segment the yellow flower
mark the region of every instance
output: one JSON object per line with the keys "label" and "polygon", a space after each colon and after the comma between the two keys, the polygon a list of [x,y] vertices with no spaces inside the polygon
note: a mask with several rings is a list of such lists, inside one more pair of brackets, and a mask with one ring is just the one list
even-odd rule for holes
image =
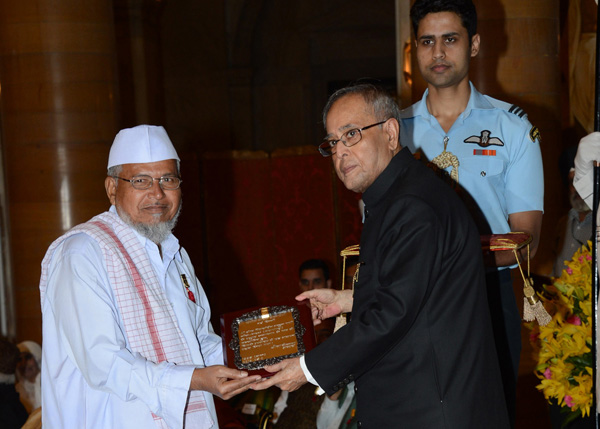
{"label": "yellow flower", "polygon": [[556,400],[561,406],[570,408],[571,412],[581,412],[584,416],[589,415],[592,399],[591,337],[591,250],[591,241],[588,244],[576,252],[559,278],[555,278],[552,285],[545,285],[541,298],[546,309],[553,315],[552,320],[548,325],[538,327],[532,324],[527,325],[532,331],[530,337],[534,343],[534,352],[538,363],[534,372],[541,382],[536,388],[542,392],[547,400]]}

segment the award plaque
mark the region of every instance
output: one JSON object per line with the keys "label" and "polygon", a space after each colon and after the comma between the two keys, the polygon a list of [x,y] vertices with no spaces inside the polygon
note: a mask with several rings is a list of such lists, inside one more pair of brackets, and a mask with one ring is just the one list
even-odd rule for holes
{"label": "award plaque", "polygon": [[306,303],[295,303],[291,305],[283,305],[253,308],[221,315],[221,332],[225,362],[227,366],[247,371],[252,374],[269,375],[267,371],[262,368],[266,365],[275,364],[285,359],[300,356],[314,347],[316,343],[310,308]]}

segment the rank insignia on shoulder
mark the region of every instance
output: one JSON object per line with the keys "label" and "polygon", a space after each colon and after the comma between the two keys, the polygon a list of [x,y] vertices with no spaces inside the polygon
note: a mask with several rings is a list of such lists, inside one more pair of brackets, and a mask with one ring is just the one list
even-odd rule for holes
{"label": "rank insignia on shoulder", "polygon": [[521,118],[525,115],[525,111],[517,105],[513,104],[508,111],[520,117]]}
{"label": "rank insignia on shoulder", "polygon": [[485,148],[492,145],[499,146],[504,146],[504,144],[499,138],[495,137],[490,137],[491,133],[489,130],[482,130],[480,136],[471,136],[464,140],[465,143],[473,143]]}
{"label": "rank insignia on shoulder", "polygon": [[536,138],[540,144],[542,140],[541,138],[541,134],[537,126],[532,126],[531,130],[530,128],[529,136],[532,142],[535,142]]}

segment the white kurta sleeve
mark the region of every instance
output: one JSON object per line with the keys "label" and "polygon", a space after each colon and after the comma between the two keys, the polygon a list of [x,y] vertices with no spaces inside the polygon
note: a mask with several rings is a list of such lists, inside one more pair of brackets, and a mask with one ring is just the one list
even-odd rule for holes
{"label": "white kurta sleeve", "polygon": [[575,175],[573,184],[579,194],[589,207],[591,208],[593,204],[593,161],[600,161],[600,132],[594,132],[582,138],[579,144],[575,160]]}

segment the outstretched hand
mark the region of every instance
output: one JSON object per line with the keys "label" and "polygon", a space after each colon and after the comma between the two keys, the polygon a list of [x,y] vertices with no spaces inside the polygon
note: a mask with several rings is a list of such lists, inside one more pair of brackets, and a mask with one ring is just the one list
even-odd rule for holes
{"label": "outstretched hand", "polygon": [[270,387],[274,385],[285,391],[295,391],[308,381],[307,380],[300,365],[300,358],[285,359],[277,364],[265,366],[264,369],[269,372],[275,374],[268,378],[264,379],[252,385],[250,389],[257,390],[262,390]]}
{"label": "outstretched hand", "polygon": [[236,395],[249,389],[250,385],[261,379],[259,375],[249,376],[247,372],[234,369],[221,365],[215,365],[203,368],[195,368],[190,385],[190,390],[199,390],[206,391],[225,400],[229,399]]}
{"label": "outstretched hand", "polygon": [[306,299],[310,300],[313,322],[317,326],[322,320],[339,315],[341,313],[351,312],[353,303],[352,290],[339,290],[324,288],[322,289],[315,289],[304,292],[296,297],[296,300],[301,301]]}

